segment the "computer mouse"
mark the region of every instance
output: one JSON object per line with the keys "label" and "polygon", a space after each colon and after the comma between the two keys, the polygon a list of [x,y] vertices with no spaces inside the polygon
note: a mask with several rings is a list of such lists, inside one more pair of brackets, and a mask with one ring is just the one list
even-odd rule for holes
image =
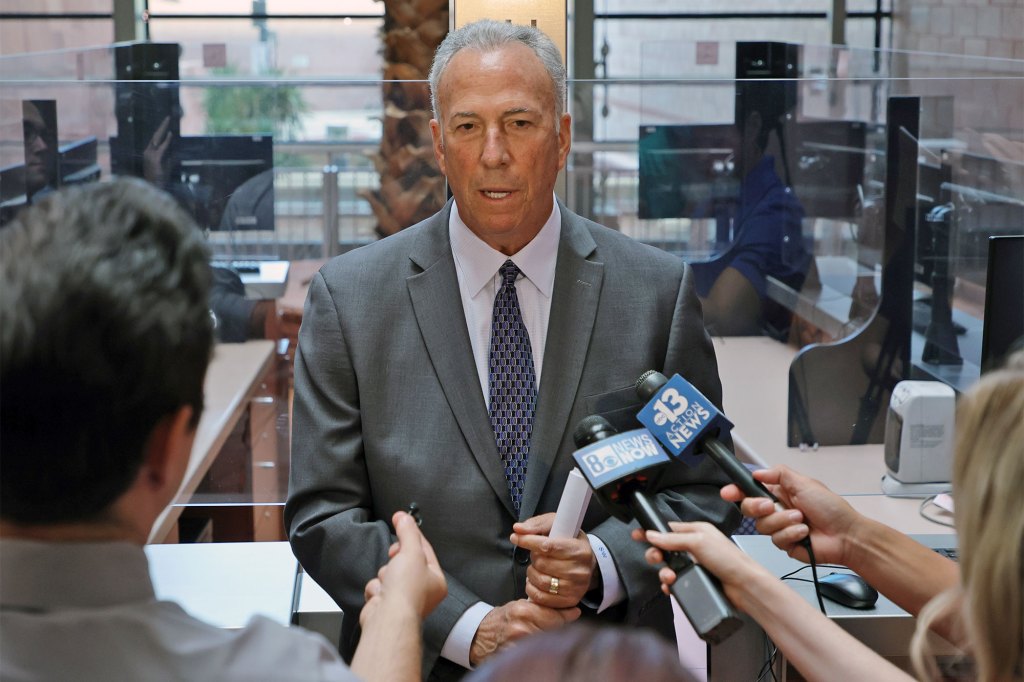
{"label": "computer mouse", "polygon": [[876,602],[878,598],[878,592],[859,576],[851,573],[839,573],[833,572],[819,579],[821,595],[830,600],[847,607],[857,609],[864,609],[871,608]]}

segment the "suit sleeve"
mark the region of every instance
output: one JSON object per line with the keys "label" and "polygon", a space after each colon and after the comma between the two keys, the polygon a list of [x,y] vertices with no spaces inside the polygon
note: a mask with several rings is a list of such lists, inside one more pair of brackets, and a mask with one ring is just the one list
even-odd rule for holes
{"label": "suit sleeve", "polygon": [[[310,283],[295,361],[291,467],[288,498],[283,516],[292,548],[304,569],[341,607],[354,623],[364,603],[363,591],[366,584],[388,560],[388,549],[394,539],[388,514],[376,514],[363,446],[358,384],[341,320],[341,311],[322,274],[318,273]],[[464,612],[480,599],[446,572],[448,596],[424,622],[424,654],[426,670],[433,665],[450,631]]]}
{"label": "suit sleeve", "polygon": [[[684,264],[674,308],[663,371],[667,375],[680,373],[717,406],[721,407],[722,393],[713,344],[704,327],[700,303],[695,290],[692,271]],[[728,535],[739,525],[741,516],[736,505],[722,500],[719,494],[720,488],[730,481],[710,459],[706,458],[699,465],[692,467],[681,465],[668,468],[657,484],[659,491],[654,498],[658,507],[666,519],[686,521],[709,521]],[[605,543],[613,557],[628,599],[627,620],[635,621],[651,601],[662,595],[655,573],[643,557],[645,547],[630,537],[631,529],[639,526],[635,521],[627,526],[611,517],[590,531]]]}

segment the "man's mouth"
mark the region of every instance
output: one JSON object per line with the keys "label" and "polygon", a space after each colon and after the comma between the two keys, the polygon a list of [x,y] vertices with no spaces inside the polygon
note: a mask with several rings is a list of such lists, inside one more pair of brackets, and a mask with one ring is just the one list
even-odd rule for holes
{"label": "man's mouth", "polygon": [[482,192],[487,198],[494,199],[501,199],[507,197],[512,193],[509,191],[495,191],[483,190]]}

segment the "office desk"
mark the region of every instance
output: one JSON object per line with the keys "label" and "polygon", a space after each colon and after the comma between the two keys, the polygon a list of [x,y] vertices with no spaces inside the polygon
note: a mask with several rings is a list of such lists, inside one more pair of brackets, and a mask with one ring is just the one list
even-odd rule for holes
{"label": "office desk", "polygon": [[301,572],[297,587],[296,609],[293,618],[294,623],[307,629],[322,634],[328,641],[338,642],[340,637],[343,613],[341,609],[333,599],[305,572]]}
{"label": "office desk", "polygon": [[291,623],[298,565],[287,542],[255,542],[251,543],[206,543],[149,545],[145,548],[157,598],[179,602],[192,616],[222,628],[242,628],[254,615],[262,615],[284,625]]}
{"label": "office desk", "polygon": [[788,405],[789,367],[796,353],[793,348],[766,337],[717,337],[714,342],[722,384],[725,414],[735,425],[732,434],[738,456],[747,461],[765,466],[785,465],[803,474],[820,480],[836,493],[842,495],[860,512],[906,533],[947,533],[943,526],[924,519],[917,511],[921,500],[889,498],[881,494],[881,477],[885,472],[883,445],[832,446],[804,450],[786,445],[786,429]]}
{"label": "office desk", "polygon": [[181,504],[186,503],[195,491],[238,421],[248,407],[249,399],[272,362],[274,345],[272,341],[259,340],[238,344],[217,344],[204,382],[205,408],[198,426],[188,466],[174,503],[159,516],[150,533],[149,542],[162,542],[173,528],[182,511]]}
{"label": "office desk", "polygon": [[787,446],[786,429],[788,413],[789,367],[796,353],[793,348],[767,337],[717,337],[714,342],[722,384],[725,415],[736,425],[732,433],[738,456],[750,462],[767,466],[783,464],[821,481],[840,495],[879,494],[880,478],[885,471],[882,445],[833,446],[804,450]]}
{"label": "office desk", "polygon": [[[907,670],[909,665],[908,656],[910,640],[916,627],[916,619],[881,594],[874,607],[869,609],[853,609],[825,600],[828,616],[841,627],[880,655]],[[764,651],[764,633],[756,623],[744,616],[744,626],[721,644],[710,647],[710,679],[714,681],[755,680],[766,658]],[[741,548],[774,575],[781,576],[808,565],[792,559],[772,545],[770,538],[763,536],[735,536],[735,540]],[[817,608],[813,584],[796,581],[787,581],[787,585],[803,598]],[[955,538],[947,534],[914,537],[929,547],[955,546]],[[931,636],[931,640],[937,655],[954,655],[956,650],[939,637]],[[808,566],[798,576],[811,579],[811,571]],[[841,679],[841,662],[837,661],[837,679]],[[819,577],[835,569],[819,569]]]}

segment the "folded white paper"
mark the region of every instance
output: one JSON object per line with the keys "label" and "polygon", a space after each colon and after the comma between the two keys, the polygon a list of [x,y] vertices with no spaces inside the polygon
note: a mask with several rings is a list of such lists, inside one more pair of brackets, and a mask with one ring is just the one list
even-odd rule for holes
{"label": "folded white paper", "polygon": [[557,508],[556,515],[549,537],[556,538],[573,538],[578,535],[593,491],[579,470],[574,468],[569,475]]}

